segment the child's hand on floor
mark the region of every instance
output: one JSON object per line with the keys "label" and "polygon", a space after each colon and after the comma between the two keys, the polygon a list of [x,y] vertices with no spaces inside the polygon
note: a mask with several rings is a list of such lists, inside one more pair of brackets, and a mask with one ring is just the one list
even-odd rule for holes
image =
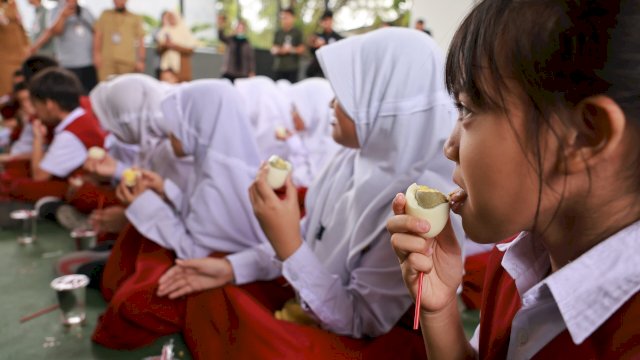
{"label": "child's hand on floor", "polygon": [[161,297],[167,296],[171,299],[173,299],[196,292],[220,287],[234,281],[233,269],[229,260],[222,258],[200,258],[202,259],[176,260],[176,265],[169,269],[160,279],[157,295]]}
{"label": "child's hand on floor", "polygon": [[462,280],[463,272],[463,264],[461,256],[461,250],[449,221],[441,233],[435,238],[424,238],[419,235],[429,231],[429,225],[427,221],[405,214],[406,199],[403,194],[398,194],[393,202],[394,216],[388,220],[387,229],[392,235],[390,240],[400,262],[405,283],[415,300],[417,294],[419,273],[424,271],[423,288],[420,304],[422,311],[430,313],[440,311],[452,302],[456,301],[456,291]]}
{"label": "child's hand on floor", "polygon": [[291,175],[289,174],[285,183],[285,191],[284,198],[280,198],[268,184],[266,179],[269,169],[268,165],[264,164],[260,169],[255,181],[249,189],[249,195],[253,206],[254,212],[264,232],[274,249],[279,259],[284,261],[298,249],[302,242],[299,223],[300,219],[300,210],[297,195],[297,191],[291,180]]}

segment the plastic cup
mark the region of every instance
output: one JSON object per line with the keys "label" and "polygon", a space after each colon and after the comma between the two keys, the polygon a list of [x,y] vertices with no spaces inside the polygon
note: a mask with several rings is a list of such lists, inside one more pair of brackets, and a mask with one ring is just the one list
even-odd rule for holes
{"label": "plastic cup", "polygon": [[10,217],[14,220],[18,220],[22,221],[22,232],[17,239],[18,243],[24,245],[33,243],[36,239],[37,221],[38,214],[36,210],[30,210],[24,209],[22,210],[16,210],[10,213]]}
{"label": "plastic cup", "polygon": [[97,242],[96,232],[94,230],[81,228],[82,229],[76,229],[72,231],[70,235],[73,240],[74,238],[76,249],[78,251],[91,249],[95,247]]}
{"label": "plastic cup", "polygon": [[79,274],[73,274],[60,277],[55,279],[51,282],[51,286],[56,292],[58,301],[62,314],[62,323],[67,326],[81,324],[85,321],[86,315],[85,308],[86,288],[89,283],[89,277]]}

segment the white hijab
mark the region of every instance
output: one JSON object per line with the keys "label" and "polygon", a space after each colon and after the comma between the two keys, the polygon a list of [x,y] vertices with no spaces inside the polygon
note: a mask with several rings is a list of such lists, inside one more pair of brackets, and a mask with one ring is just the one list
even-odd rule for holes
{"label": "white hijab", "polygon": [[[454,187],[451,181],[453,165],[443,157],[443,145],[455,124],[456,112],[451,99],[445,89],[443,57],[442,52],[431,38],[416,30],[389,28],[350,38],[321,48],[317,53],[319,62],[342,107],[355,123],[360,149],[341,149],[312,186],[307,196],[306,206],[308,210],[305,239],[328,270],[340,275],[344,283],[348,283],[352,272],[357,269],[362,258],[369,255],[379,257],[379,268],[397,267],[397,287],[392,281],[389,291],[406,292],[399,288],[403,286],[397,260],[390,247],[383,255],[367,252],[390,239],[384,225],[391,214],[391,204],[394,196],[415,182],[435,187],[445,192]],[[407,309],[400,304],[395,309],[401,313]],[[321,241],[316,238],[320,229],[324,229]]]}
{"label": "white hijab", "polygon": [[258,76],[249,78],[236,80],[235,86],[242,95],[244,100],[244,105],[248,109],[248,113],[260,154],[263,160],[274,154],[286,158],[288,154],[287,147],[285,143],[276,139],[275,134],[277,126],[283,126],[289,129],[293,128],[291,113],[291,103],[277,86],[275,82],[269,78],[264,76]]}
{"label": "white hijab", "polygon": [[320,170],[324,167],[325,163],[337,152],[340,147],[332,138],[331,133],[331,117],[332,111],[330,103],[334,97],[334,93],[328,81],[322,78],[309,78],[292,85],[287,81],[288,85],[279,81],[278,85],[293,103],[298,113],[305,124],[305,130],[296,134],[300,139],[307,152],[307,167],[310,174],[311,178],[315,178]]}
{"label": "white hijab", "polygon": [[175,244],[174,249],[182,259],[206,256],[213,251],[233,253],[266,241],[263,233],[254,215],[248,194],[248,190],[260,165],[260,159],[255,143],[252,138],[249,124],[244,105],[239,94],[229,82],[224,80],[199,80],[182,85],[163,100],[162,109],[168,121],[169,129],[181,142],[185,152],[194,156],[196,174],[193,192],[185,194],[188,199],[188,208],[184,214],[183,221],[191,242],[187,243]]}
{"label": "white hijab", "polygon": [[147,167],[149,153],[155,146],[159,139],[166,138],[168,134],[160,106],[163,96],[168,92],[168,88],[152,77],[141,74],[125,74],[108,81],[102,82],[91,91],[90,96],[92,107],[103,128],[110,132],[124,143],[140,145],[140,166]]}
{"label": "white hijab", "polygon": [[90,94],[93,108],[103,127],[112,133],[120,142],[128,144],[140,144],[138,158],[133,161],[133,165],[152,170],[162,176],[171,180],[182,189],[188,190],[191,185],[190,179],[193,173],[193,157],[178,158],[173,151],[168,138],[169,131],[160,108],[161,98],[173,88],[146,75],[138,74],[127,74],[116,77],[112,80],[100,83]]}

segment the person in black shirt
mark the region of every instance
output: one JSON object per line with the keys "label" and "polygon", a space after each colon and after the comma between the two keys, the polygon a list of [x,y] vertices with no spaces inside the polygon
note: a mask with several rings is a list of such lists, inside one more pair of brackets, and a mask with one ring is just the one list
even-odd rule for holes
{"label": "person in black shirt", "polygon": [[274,57],[274,66],[275,80],[284,79],[288,80],[292,83],[296,82],[298,78],[299,62],[301,54],[305,51],[302,32],[294,26],[295,22],[295,14],[292,8],[285,8],[280,13],[281,28],[276,32],[273,45],[271,49],[271,53]]}
{"label": "person in black shirt", "polygon": [[320,20],[320,26],[322,31],[311,36],[309,45],[312,57],[312,59],[306,71],[306,77],[324,77],[322,70],[315,54],[316,51],[323,46],[343,39],[341,35],[337,33],[333,30],[333,12],[329,10],[325,11]]}

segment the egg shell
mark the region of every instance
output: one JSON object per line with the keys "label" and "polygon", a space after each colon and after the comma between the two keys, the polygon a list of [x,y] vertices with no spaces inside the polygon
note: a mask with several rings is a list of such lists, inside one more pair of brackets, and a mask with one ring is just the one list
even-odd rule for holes
{"label": "egg shell", "polygon": [[415,197],[415,193],[418,188],[418,185],[414,184],[407,189],[405,196],[406,200],[405,213],[428,221],[430,225],[430,230],[422,235],[423,237],[432,238],[438,235],[442,231],[448,220],[449,216],[449,203],[442,203],[430,209],[426,209],[419,206]]}
{"label": "egg shell", "polygon": [[141,177],[141,172],[130,168],[125,170],[122,174],[122,180],[125,184],[126,186],[131,187],[135,186],[139,177]]}
{"label": "egg shell", "polygon": [[288,175],[291,171],[291,164],[285,161],[287,165],[287,169],[281,169],[274,167],[268,162],[269,170],[267,176],[267,182],[269,186],[273,189],[278,189],[284,186],[286,179]]}
{"label": "egg shell", "polygon": [[94,146],[95,147],[91,147],[88,151],[88,157],[95,160],[103,160],[106,155],[106,151],[102,148]]}

